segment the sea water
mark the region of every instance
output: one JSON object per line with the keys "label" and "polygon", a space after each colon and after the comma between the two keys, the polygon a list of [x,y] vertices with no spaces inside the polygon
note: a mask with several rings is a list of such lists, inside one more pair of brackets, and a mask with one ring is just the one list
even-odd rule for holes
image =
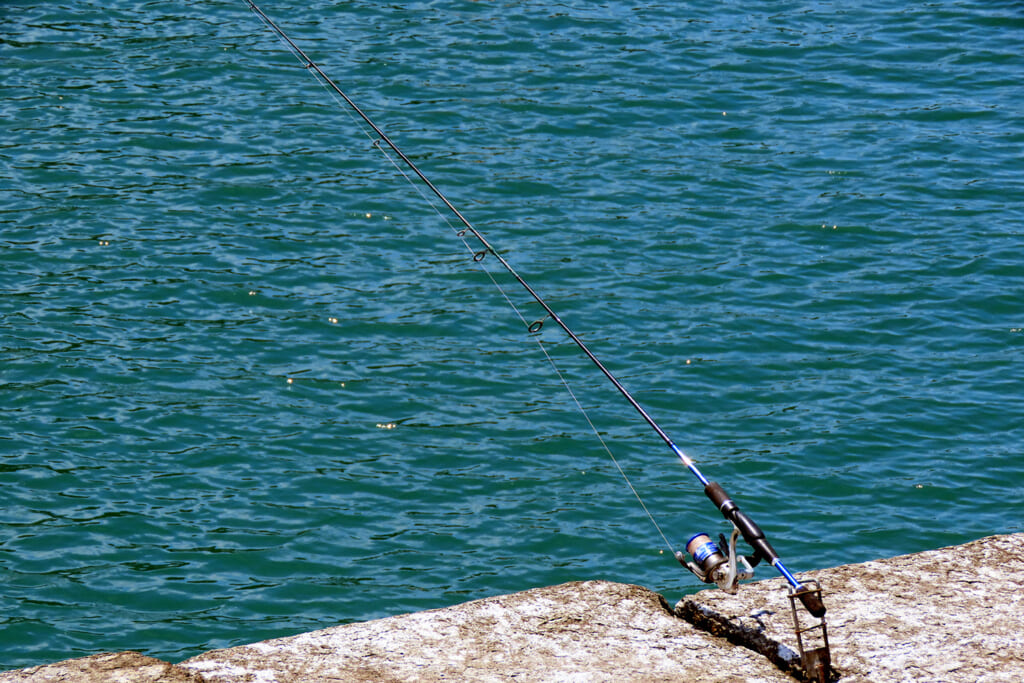
{"label": "sea water", "polygon": [[[0,670],[122,648],[177,661],[210,649],[573,580],[602,579],[642,584],[673,600],[702,587],[671,556],[693,533],[729,531],[691,473],[552,323],[530,336],[502,292],[532,321],[544,315],[488,256],[477,266],[452,230],[453,220],[401,176],[358,125],[241,2],[17,1],[0,4],[0,398]],[[597,354],[677,443],[757,521],[794,572],[908,553],[1021,529],[1023,499],[1024,226],[1024,15],[1018,2],[497,2],[267,2],[262,7],[394,139]],[[551,356],[595,427],[591,429],[537,344]],[[601,439],[645,502],[665,540],[629,490]]]}

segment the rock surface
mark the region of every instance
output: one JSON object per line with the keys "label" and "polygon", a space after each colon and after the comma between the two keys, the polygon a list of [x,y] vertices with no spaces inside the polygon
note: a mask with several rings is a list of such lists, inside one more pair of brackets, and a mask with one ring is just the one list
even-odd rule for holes
{"label": "rock surface", "polygon": [[0,674],[0,683],[202,683],[202,678],[198,674],[166,662],[134,652],[104,653],[43,666],[39,666]]}
{"label": "rock surface", "polygon": [[731,647],[674,616],[662,597],[639,586],[589,580],[474,601],[453,607],[334,627],[306,634],[207,653],[181,664],[215,683],[251,681],[285,683],[303,681],[351,681],[355,682],[440,681],[580,681],[690,681],[698,683],[782,682],[792,680],[759,655],[743,648]]}
{"label": "rock surface", "polygon": [[[673,612],[661,596],[638,586],[597,581],[577,582],[474,601],[447,608],[352,624],[203,654],[177,666],[134,653],[106,654],[0,674],[0,683],[97,682],[152,683],[346,681],[360,682],[439,681],[584,681],[741,683],[792,681],[802,673],[787,588],[780,578],[743,586],[736,597],[711,589],[682,599]],[[986,538],[960,546],[802,574],[801,580],[817,579],[823,588],[835,680],[845,683],[961,682],[1020,683],[1024,676],[1024,533]],[[808,647],[817,644],[815,631],[806,636]],[[803,626],[814,622],[801,610]]]}

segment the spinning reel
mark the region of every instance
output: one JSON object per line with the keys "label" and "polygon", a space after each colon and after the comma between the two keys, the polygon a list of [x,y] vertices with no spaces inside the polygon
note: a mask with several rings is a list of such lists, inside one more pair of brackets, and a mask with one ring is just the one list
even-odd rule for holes
{"label": "spinning reel", "polygon": [[732,594],[738,593],[738,581],[751,579],[755,573],[753,569],[761,560],[759,555],[747,556],[737,554],[736,543],[740,535],[740,529],[734,524],[732,532],[728,542],[723,534],[719,534],[719,544],[716,544],[707,533],[697,533],[687,541],[686,550],[693,557],[693,561],[687,561],[685,554],[679,550],[675,554],[677,560],[686,567],[704,583],[713,583],[726,592]]}

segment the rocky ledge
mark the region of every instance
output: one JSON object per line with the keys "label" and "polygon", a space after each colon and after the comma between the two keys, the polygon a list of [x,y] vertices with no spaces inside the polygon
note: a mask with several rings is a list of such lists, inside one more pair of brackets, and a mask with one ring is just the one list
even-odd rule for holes
{"label": "rocky ledge", "polygon": [[[745,585],[735,597],[712,589],[685,598],[672,608],[662,596],[641,587],[600,581],[577,582],[473,601],[452,607],[353,624],[207,653],[175,665],[133,653],[105,654],[0,674],[0,683],[33,682],[216,683],[326,681],[381,682],[414,681],[683,681],[705,683],[794,681],[804,676],[786,587],[779,578]],[[827,636],[831,652],[833,681],[879,683],[913,681],[991,683],[1024,681],[1024,534],[990,537],[960,546],[802,574],[821,583],[827,608],[827,633],[813,628],[802,636],[808,650]]]}

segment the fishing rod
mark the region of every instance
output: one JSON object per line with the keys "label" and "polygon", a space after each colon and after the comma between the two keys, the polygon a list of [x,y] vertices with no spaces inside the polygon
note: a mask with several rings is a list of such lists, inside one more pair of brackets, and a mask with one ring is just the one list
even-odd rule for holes
{"label": "fishing rod", "polygon": [[[473,259],[478,262],[491,255],[544,311],[545,317],[553,321],[598,369],[704,487],[704,493],[733,527],[731,538],[721,537],[718,545],[706,534],[696,534],[685,545],[695,561],[689,562],[683,552],[674,552],[676,558],[704,582],[715,583],[728,592],[736,592],[738,580],[752,578],[754,566],[763,560],[773,566],[790,586],[790,599],[798,599],[812,616],[822,620],[823,630],[826,608],[821,598],[821,587],[814,581],[801,582],[791,573],[767,539],[762,529],[741,509],[719,483],[709,480],[689,457],[547,302],[490,243],[379,126],[252,0],[245,0],[250,9],[315,77],[365,123],[376,137],[374,145],[387,155],[385,147],[395,154],[401,161],[463,226],[457,233],[461,238],[468,234],[479,243],[480,248],[473,252]],[[735,549],[739,535],[755,551],[751,557],[740,556]],[[545,323],[543,318],[528,324],[529,333],[537,333]]]}

